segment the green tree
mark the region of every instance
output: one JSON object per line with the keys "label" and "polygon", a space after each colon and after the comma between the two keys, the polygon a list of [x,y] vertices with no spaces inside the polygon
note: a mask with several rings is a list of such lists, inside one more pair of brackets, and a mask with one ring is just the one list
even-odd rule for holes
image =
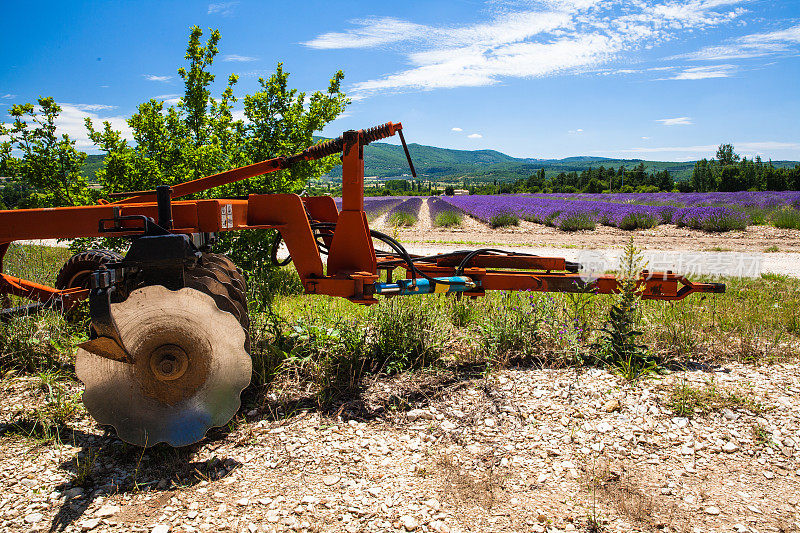
{"label": "green tree", "polygon": [[80,174],[86,155],[75,148],[75,141],[65,134],[58,137],[55,122],[61,110],[52,97],[39,97],[37,107],[32,104],[13,105],[9,112],[14,121],[10,124],[0,123],[0,138],[6,138],[0,145],[0,175],[12,176],[20,180],[24,186],[32,187],[38,192],[24,201],[27,206],[59,206],[84,204],[92,199],[85,177]]}
{"label": "green tree", "polygon": [[[294,154],[313,144],[313,134],[340,115],[349,101],[341,90],[342,72],[338,70],[330,80],[326,92],[318,91],[310,95],[289,87],[289,74],[279,62],[273,75],[258,80],[259,90],[243,97],[243,119],[234,117],[234,106],[238,100],[233,92],[239,77],[232,73],[218,99],[211,96],[211,87],[215,79],[212,69],[220,38],[218,30],[211,30],[205,45],[201,39],[204,32],[197,26],[191,28],[185,59],[189,63],[177,71],[184,83],[184,93],[175,106],[153,99],[138,106],[137,112],[127,121],[133,133],[134,144],[130,145],[107,121],[99,129],[87,118],[86,123],[91,139],[106,155],[104,167],[95,174],[108,191],[153,189],[158,185],[171,185],[267,159]],[[309,180],[327,172],[339,162],[335,155],[320,160],[302,163],[287,169],[207,191],[204,196],[241,196],[260,193],[299,192]],[[269,250],[276,233],[272,231],[221,233],[219,251],[229,253],[242,268],[251,271],[270,270]]]}
{"label": "green tree", "polygon": [[730,165],[734,164],[738,162],[740,157],[739,155],[735,153],[734,148],[731,144],[721,144],[718,148],[716,155],[717,161],[722,165]]}

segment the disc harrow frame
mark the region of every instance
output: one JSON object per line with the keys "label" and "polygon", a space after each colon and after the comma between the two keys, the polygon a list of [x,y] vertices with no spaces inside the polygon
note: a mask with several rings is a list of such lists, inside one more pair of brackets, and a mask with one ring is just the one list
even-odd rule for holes
{"label": "disc harrow frame", "polygon": [[[67,310],[88,297],[91,322],[90,338],[80,349],[116,364],[137,364],[137,355],[127,348],[111,309],[135,291],[158,285],[170,291],[195,290],[212,299],[218,309],[235,317],[245,334],[245,348],[249,352],[247,296],[244,276],[230,259],[212,252],[216,233],[257,229],[278,230],[306,293],[342,297],[359,304],[374,304],[382,297],[430,293],[460,293],[474,298],[492,290],[523,290],[547,292],[585,292],[608,294],[620,291],[620,281],[608,274],[590,278],[579,272],[580,265],[555,257],[546,257],[488,249],[460,251],[423,257],[412,255],[393,237],[369,228],[364,208],[364,148],[368,143],[399,134],[412,171],[416,176],[402,132],[402,124],[390,122],[367,130],[345,131],[341,137],[312,146],[298,154],[272,159],[171,186],[159,186],[155,190],[111,194],[112,201],[102,200],[96,205],[0,211],[0,295],[12,295],[33,300],[33,304],[1,310],[0,319],[49,307]],[[123,259],[101,263],[91,274],[89,285],[51,287],[3,273],[3,258],[12,241],[109,236],[130,238],[131,246]],[[340,211],[331,196],[302,197],[295,194],[253,194],[245,198],[185,199],[189,196],[220,186],[291,167],[295,163],[317,159],[341,153],[342,169],[342,206]],[[673,272],[643,272],[637,284],[642,299],[679,300],[693,293],[721,293],[726,287],[718,283],[694,283]],[[165,360],[161,379],[167,379],[175,361]],[[398,267],[405,268],[406,278],[394,281],[393,274]],[[375,250],[373,239],[389,247],[389,251]]]}

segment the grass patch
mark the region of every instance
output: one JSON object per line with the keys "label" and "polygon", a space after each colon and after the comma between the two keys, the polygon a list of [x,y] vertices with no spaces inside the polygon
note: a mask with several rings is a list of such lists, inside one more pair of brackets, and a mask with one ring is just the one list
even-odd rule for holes
{"label": "grass patch", "polygon": [[718,388],[712,380],[701,387],[695,387],[683,381],[669,394],[668,406],[674,415],[690,418],[699,414],[706,414],[712,411],[717,411],[725,408],[732,409],[746,409],[756,414],[761,414],[767,409],[750,396],[736,391],[729,391]]}
{"label": "grass patch", "polygon": [[[490,291],[484,298],[459,300],[443,295],[386,299],[372,307],[359,306],[343,299],[314,295],[304,295],[292,266],[274,271],[263,287],[251,286],[251,341],[254,370],[253,387],[294,382],[317,395],[320,403],[359,389],[365,376],[431,368],[463,362],[494,366],[535,364],[553,366],[602,364],[634,376],[642,367],[623,365],[642,360],[660,365],[687,360],[765,362],[789,360],[800,354],[800,279],[781,275],[766,274],[760,278],[728,278],[726,294],[694,295],[677,302],[641,301],[636,304],[639,315],[628,345],[648,346],[640,358],[615,357],[609,348],[614,337],[602,329],[611,323],[611,312],[621,295],[583,295]],[[85,339],[85,328],[69,324],[58,313],[46,312],[0,324],[0,368],[31,373],[59,369],[68,375],[75,344]],[[14,264],[17,276],[28,267],[32,280],[47,283],[70,254],[66,249],[19,248]],[[45,435],[62,417],[56,409],[28,413],[18,421],[30,434]],[[692,281],[711,281],[711,278],[692,277]],[[464,241],[458,244],[483,244]]]}
{"label": "grass patch", "polygon": [[438,214],[437,214],[434,220],[434,226],[439,227],[451,227],[460,226],[463,220],[463,216],[461,213],[454,211],[444,211]]}
{"label": "grass patch", "polygon": [[39,387],[44,396],[44,405],[30,410],[26,410],[16,415],[15,419],[3,428],[0,434],[10,434],[33,439],[40,442],[49,443],[59,439],[66,423],[74,417],[80,408],[80,393],[70,394],[66,388],[70,377],[57,371],[38,372]]}
{"label": "grass patch", "polygon": [[493,228],[512,226],[517,226],[520,224],[520,220],[518,216],[514,214],[510,213],[502,213],[491,217],[489,221],[489,225]]}
{"label": "grass patch", "polygon": [[417,217],[411,213],[403,212],[396,212],[391,214],[387,218],[387,222],[390,226],[401,227],[409,227],[414,225],[417,221]]}

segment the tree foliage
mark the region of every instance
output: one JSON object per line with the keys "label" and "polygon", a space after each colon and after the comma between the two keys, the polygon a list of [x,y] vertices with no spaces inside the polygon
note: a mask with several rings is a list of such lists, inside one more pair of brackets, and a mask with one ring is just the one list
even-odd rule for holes
{"label": "tree foliage", "polygon": [[[188,64],[177,71],[184,83],[184,94],[174,106],[152,99],[138,106],[137,111],[128,121],[135,142],[129,144],[107,121],[97,128],[88,118],[86,124],[91,140],[106,154],[104,166],[95,175],[107,191],[151,190],[159,185],[171,185],[267,159],[294,154],[313,144],[313,134],[337,117],[349,102],[341,90],[342,72],[338,71],[331,77],[326,92],[318,91],[310,95],[289,86],[289,74],[280,62],[271,76],[259,79],[257,92],[242,97],[243,110],[241,116],[233,110],[239,99],[234,92],[239,77],[232,73],[218,98],[211,95],[216,76],[212,70],[220,39],[219,31],[213,29],[203,44],[203,30],[196,26],[191,29],[185,57]],[[240,196],[259,193],[300,192],[307,180],[329,171],[339,161],[335,155],[316,161],[302,163],[291,168],[204,192],[204,196]],[[271,232],[236,232],[221,235],[221,251],[232,254],[239,265],[249,270],[267,267],[269,243],[273,236]]]}
{"label": "tree foliage", "polygon": [[752,159],[743,158],[736,154],[733,146],[729,144],[720,144],[716,154],[716,159],[703,159],[696,162],[690,183],[692,190],[698,192],[754,190],[800,190],[800,165],[790,168],[777,168],[770,162],[764,164],[759,155]]}
{"label": "tree foliage", "polygon": [[0,123],[0,139],[4,139],[0,146],[0,175],[15,177],[9,195],[14,197],[17,206],[25,207],[78,205],[90,202],[91,196],[85,177],[80,174],[87,155],[75,149],[75,141],[64,135],[57,135],[56,121],[61,110],[52,97],[39,97],[36,107],[30,103],[12,106],[9,112],[14,121],[10,124]]}

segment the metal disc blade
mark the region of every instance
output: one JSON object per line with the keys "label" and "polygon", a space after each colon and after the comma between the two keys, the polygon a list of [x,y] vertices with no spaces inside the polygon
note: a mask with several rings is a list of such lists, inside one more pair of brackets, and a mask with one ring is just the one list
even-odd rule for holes
{"label": "metal disc blade", "polygon": [[150,446],[164,441],[173,446],[184,446],[199,441],[211,427],[225,425],[240,407],[240,393],[249,383],[253,365],[245,349],[245,333],[236,317],[219,309],[211,296],[190,287],[173,292],[161,286],[148,286],[132,292],[128,299],[111,307],[122,341],[135,361],[131,364],[113,361],[79,349],[76,360],[76,373],[85,386],[83,401],[90,414],[100,423],[114,426],[121,440],[137,445]]}

